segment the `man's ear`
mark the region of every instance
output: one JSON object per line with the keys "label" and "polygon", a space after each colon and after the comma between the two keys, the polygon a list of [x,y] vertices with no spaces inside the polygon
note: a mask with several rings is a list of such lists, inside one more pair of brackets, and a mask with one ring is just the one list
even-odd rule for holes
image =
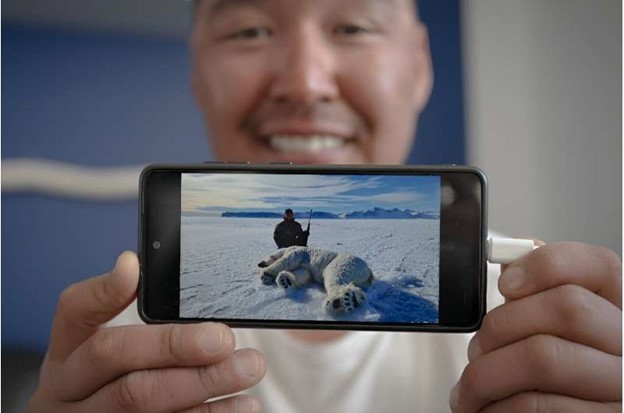
{"label": "man's ear", "polygon": [[422,111],[428,102],[432,91],[434,78],[431,54],[428,34],[428,30],[424,24],[419,23],[415,29],[416,43],[416,49],[415,54],[416,80],[414,90],[414,99],[419,113]]}

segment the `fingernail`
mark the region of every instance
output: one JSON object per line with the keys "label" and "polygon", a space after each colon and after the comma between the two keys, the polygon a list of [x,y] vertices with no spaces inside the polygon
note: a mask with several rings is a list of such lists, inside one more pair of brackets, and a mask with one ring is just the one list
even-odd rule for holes
{"label": "fingernail", "polygon": [[513,292],[521,288],[524,284],[526,280],[526,274],[524,270],[519,266],[514,266],[509,268],[501,275],[500,284],[501,293],[509,292]]}
{"label": "fingernail", "polygon": [[116,260],[115,266],[117,266],[122,262],[133,257],[135,254],[134,252],[127,250],[119,254]]}
{"label": "fingernail", "polygon": [[236,409],[236,413],[256,413],[260,411],[260,406],[257,400],[251,397],[241,397],[237,399]]}
{"label": "fingernail", "polygon": [[233,359],[235,367],[238,372],[241,376],[252,377],[257,377],[260,367],[260,361],[258,356],[255,351],[239,351],[234,354]]}
{"label": "fingernail", "polygon": [[469,361],[472,361],[479,357],[482,353],[480,346],[479,341],[478,335],[475,335],[470,342],[468,348],[468,357]]}
{"label": "fingernail", "polygon": [[125,258],[124,258],[127,253],[125,250],[124,252],[117,256],[114,267],[113,268],[112,275],[115,276],[118,274],[118,271],[116,271],[121,265]]}
{"label": "fingernail", "polygon": [[199,334],[199,339],[202,346],[207,352],[212,354],[216,353],[222,349],[224,341],[224,334],[222,328],[215,324],[209,324],[202,327]]}
{"label": "fingernail", "polygon": [[459,395],[458,384],[456,384],[451,391],[449,399],[449,404],[451,408],[451,410],[456,411],[454,410],[458,407]]}

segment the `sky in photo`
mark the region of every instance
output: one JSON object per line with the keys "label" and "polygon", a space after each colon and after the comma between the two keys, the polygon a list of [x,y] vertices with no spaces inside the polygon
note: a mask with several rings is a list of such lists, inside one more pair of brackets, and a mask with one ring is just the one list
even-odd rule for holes
{"label": "sky in photo", "polygon": [[217,215],[223,212],[283,212],[285,208],[291,208],[297,212],[310,210],[337,213],[368,210],[377,207],[388,209],[410,209],[416,211],[440,211],[440,178],[436,176],[357,175],[263,174],[228,173],[215,173],[213,174],[182,174],[182,213],[203,213],[207,215]]}

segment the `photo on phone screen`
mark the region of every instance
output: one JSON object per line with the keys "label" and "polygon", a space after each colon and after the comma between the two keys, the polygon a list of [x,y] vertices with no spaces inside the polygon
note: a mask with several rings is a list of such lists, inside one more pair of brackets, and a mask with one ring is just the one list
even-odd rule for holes
{"label": "photo on phone screen", "polygon": [[487,182],[483,172],[468,166],[298,165],[259,165],[220,163],[187,165],[150,165],[141,173],[139,212],[139,256],[141,268],[137,310],[146,323],[217,321],[236,327],[338,329],[402,331],[468,332],[477,330],[485,313],[487,200]]}
{"label": "photo on phone screen", "polygon": [[440,301],[441,177],[431,175],[216,173],[182,173],[180,178],[179,319],[206,319],[344,321],[362,323],[439,323]]}

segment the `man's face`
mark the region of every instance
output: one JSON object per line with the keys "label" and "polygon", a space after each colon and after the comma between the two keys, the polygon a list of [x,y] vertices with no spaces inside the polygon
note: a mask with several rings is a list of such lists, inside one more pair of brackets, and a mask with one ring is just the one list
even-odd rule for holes
{"label": "man's face", "polygon": [[192,84],[194,95],[206,122],[214,151],[219,159],[229,161],[315,163],[403,163],[407,157],[413,140],[417,116],[425,105],[431,90],[432,76],[426,29],[417,21],[411,0],[201,0],[198,4],[192,38],[193,63]]}
{"label": "man's face", "polygon": [[293,221],[295,219],[294,214],[295,213],[289,212],[285,214],[285,219],[288,221]]}

